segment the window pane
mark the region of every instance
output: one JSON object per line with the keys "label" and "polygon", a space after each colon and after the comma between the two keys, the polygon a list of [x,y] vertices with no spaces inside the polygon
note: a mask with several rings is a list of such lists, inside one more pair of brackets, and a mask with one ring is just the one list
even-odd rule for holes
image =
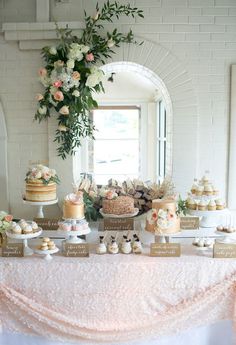
{"label": "window pane", "polygon": [[139,140],[96,140],[94,143],[94,174],[106,174],[113,175],[111,174],[133,175],[133,174],[137,175],[139,170]]}
{"label": "window pane", "polygon": [[97,130],[95,133],[95,139],[125,139],[129,138],[138,139],[139,135],[139,109],[99,109],[94,111],[93,118],[95,127]]}

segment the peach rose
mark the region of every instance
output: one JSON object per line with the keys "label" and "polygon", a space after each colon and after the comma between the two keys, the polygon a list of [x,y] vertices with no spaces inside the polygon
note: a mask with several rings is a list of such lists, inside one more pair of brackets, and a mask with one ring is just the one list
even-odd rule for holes
{"label": "peach rose", "polygon": [[79,80],[80,78],[80,73],[76,71],[75,70],[72,74],[72,78],[75,80]]}
{"label": "peach rose", "polygon": [[69,115],[69,106],[64,106],[60,108],[59,113],[63,115]]}
{"label": "peach rose", "polygon": [[114,194],[113,191],[109,190],[106,195],[106,198],[110,200],[113,199]]}
{"label": "peach rose", "polygon": [[63,83],[62,82],[61,80],[57,80],[53,83],[53,87],[54,86],[58,88],[61,87]]}
{"label": "peach rose", "polygon": [[36,94],[35,98],[38,102],[39,101],[44,99],[44,96],[42,94],[38,93],[39,94]]}
{"label": "peach rose", "polygon": [[58,92],[55,92],[54,96],[53,94],[54,99],[58,101],[62,101],[64,98],[64,96],[62,92],[60,91],[56,91]]}
{"label": "peach rose", "polygon": [[88,61],[89,62],[94,61],[94,57],[93,53],[88,53],[90,54],[86,54],[86,61]]}
{"label": "peach rose", "polygon": [[10,222],[12,221],[13,217],[12,215],[6,215],[4,218],[5,221]]}
{"label": "peach rose", "polygon": [[41,77],[45,77],[47,74],[47,70],[44,68],[40,68],[38,72],[39,76]]}

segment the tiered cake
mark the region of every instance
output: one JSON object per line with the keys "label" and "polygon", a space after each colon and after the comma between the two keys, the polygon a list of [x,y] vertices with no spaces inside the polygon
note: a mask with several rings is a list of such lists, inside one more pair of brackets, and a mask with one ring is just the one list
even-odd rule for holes
{"label": "tiered cake", "polygon": [[59,179],[57,175],[55,170],[42,165],[37,165],[31,168],[30,168],[26,175],[25,182],[26,180],[26,185],[25,200],[35,202],[43,202],[52,201],[56,199],[56,183],[59,183]]}
{"label": "tiered cake", "polygon": [[152,201],[152,209],[148,213],[146,223],[146,231],[152,232],[156,234],[171,234],[176,233],[180,231],[180,219],[176,213],[176,201],[169,199],[170,200],[156,199]]}

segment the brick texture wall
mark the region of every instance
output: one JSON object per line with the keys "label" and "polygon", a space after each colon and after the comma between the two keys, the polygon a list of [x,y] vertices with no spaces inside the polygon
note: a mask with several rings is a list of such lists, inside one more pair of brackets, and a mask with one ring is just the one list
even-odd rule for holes
{"label": "brick texture wall", "polygon": [[[227,172],[230,84],[230,65],[236,62],[236,0],[137,0],[128,2],[136,5],[144,11],[145,19],[132,20],[122,19],[115,25],[126,32],[131,26],[136,35],[154,43],[154,47],[161,47],[167,54],[160,53],[156,61],[149,62],[157,74],[161,65],[160,76],[166,68],[165,80],[170,87],[170,94],[177,96],[174,111],[174,127],[173,131],[174,169],[176,180],[181,193],[188,188],[194,174],[201,175],[207,168],[225,196],[227,189]],[[41,63],[39,51],[20,51],[16,42],[10,43],[4,41],[4,35],[0,33],[0,96],[5,113],[8,135],[8,158],[10,205],[15,215],[25,216],[33,214],[33,210],[21,204],[21,194],[25,172],[30,159],[48,159],[49,154],[48,141],[48,127],[46,123],[39,125],[32,121],[35,110],[34,94],[40,90],[40,86],[37,80],[37,70]],[[35,3],[31,0],[0,0],[0,22],[33,22],[35,18]],[[88,0],[81,1],[75,0],[69,0],[64,3],[51,2],[51,20],[63,21],[82,20],[84,7],[88,12],[93,13],[96,1]],[[57,208],[53,206],[47,212],[57,214]],[[122,58],[128,57],[124,51]],[[147,58],[151,59],[147,50]],[[173,58],[177,60],[173,66]]]}

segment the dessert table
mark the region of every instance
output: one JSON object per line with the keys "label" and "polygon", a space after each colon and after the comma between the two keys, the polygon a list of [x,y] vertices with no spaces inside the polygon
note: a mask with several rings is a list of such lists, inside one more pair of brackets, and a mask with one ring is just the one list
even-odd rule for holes
{"label": "dessert table", "polygon": [[[0,258],[0,319],[4,337],[15,332],[28,335],[48,338],[48,344],[55,344],[60,341],[80,344],[91,343],[116,343],[127,344],[133,341],[138,344],[170,344],[160,340],[164,337],[176,338],[175,334],[183,334],[187,337],[194,333],[197,328],[206,333],[206,326],[218,323],[228,340],[227,345],[233,343],[230,320],[235,323],[236,319],[235,300],[236,260],[227,259],[212,259],[209,254],[197,255],[192,246],[183,244],[181,258],[161,258],[149,257],[147,247],[143,255],[97,255],[92,252],[89,258],[66,258],[55,253],[53,261],[47,262],[37,256],[18,258]],[[202,341],[197,344],[223,344],[217,341],[209,343]],[[175,340],[174,344],[184,344]],[[31,344],[38,344],[34,339]],[[21,341],[23,345],[30,343]]]}

